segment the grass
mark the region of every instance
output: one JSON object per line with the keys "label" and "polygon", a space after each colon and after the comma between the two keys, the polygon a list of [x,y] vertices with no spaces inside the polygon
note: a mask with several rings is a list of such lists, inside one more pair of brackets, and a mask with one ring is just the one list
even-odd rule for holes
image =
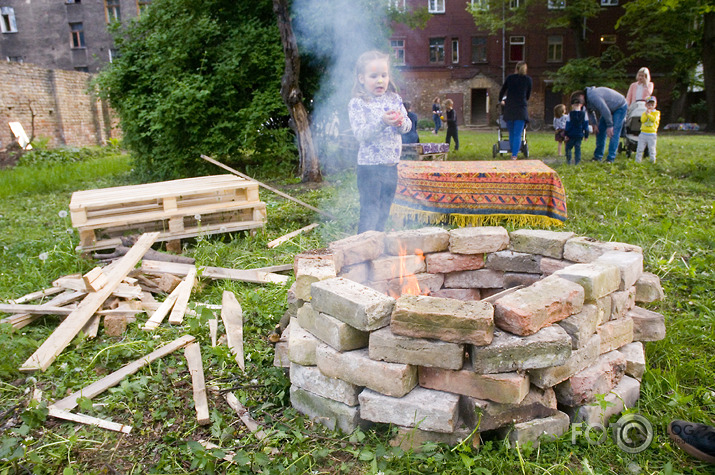
{"label": "grass", "polygon": [[[647,307],[665,315],[668,333],[664,341],[646,344],[648,366],[636,411],[650,419],[657,432],[649,449],[634,456],[618,450],[610,438],[598,446],[568,435],[534,450],[530,447],[510,448],[501,441],[487,441],[478,449],[429,444],[419,453],[406,453],[388,444],[393,428],[381,427],[348,435],[331,432],[306,420],[289,406],[289,383],[282,371],[272,366],[273,349],[266,337],[286,310],[286,288],[219,281],[202,283],[191,299],[195,302],[220,303],[222,290],[234,291],[244,310],[247,372],[239,371],[224,346],[211,348],[206,330],[207,310],[179,327],[161,327],[154,338],[132,324],[121,340],[101,336],[89,341],[78,337],[44,373],[20,374],[17,369],[57,325],[58,319],[49,316],[17,332],[0,324],[0,344],[5,350],[0,369],[0,473],[353,473],[447,473],[504,474],[509,473],[592,474],[712,473],[712,469],[671,445],[664,428],[673,417],[711,423],[715,420],[715,261],[712,232],[715,227],[714,139],[706,135],[660,135],[658,164],[636,164],[620,155],[612,166],[589,161],[593,140],[584,144],[584,160],[579,167],[568,167],[555,157],[556,145],[550,133],[531,133],[528,137],[532,158],[541,159],[558,171],[567,190],[569,218],[563,229],[599,239],[626,242],[644,247],[646,269],[660,276],[667,299]],[[0,171],[0,299],[10,299],[47,286],[60,275],[89,270],[94,264],[75,255],[77,235],[65,213],[73,190],[128,184],[134,181],[126,155],[42,167],[26,166]],[[243,233],[190,240],[185,251],[201,264],[244,268],[292,262],[294,255],[356,232],[357,198],[354,173],[330,175],[322,186],[302,186],[289,177],[274,177],[271,184],[311,204],[328,210],[339,218],[270,251],[265,243],[318,219],[310,211],[261,189],[261,198],[267,203],[269,222],[253,239]],[[198,427],[193,410],[190,379],[182,354],[178,352],[147,367],[92,401],[82,400],[78,411],[134,425],[133,433],[125,436],[47,418],[45,406],[29,402],[33,389],[41,388],[46,399],[57,400],[186,332],[196,336],[201,345],[207,384],[233,391],[270,434],[266,442],[260,442],[243,427],[219,394],[210,394],[211,425]],[[497,133],[460,130],[461,150],[449,159],[490,159]],[[224,451],[205,451],[195,441],[203,438],[236,453],[235,464],[219,460]],[[435,136],[426,131],[421,140],[433,141]]]}

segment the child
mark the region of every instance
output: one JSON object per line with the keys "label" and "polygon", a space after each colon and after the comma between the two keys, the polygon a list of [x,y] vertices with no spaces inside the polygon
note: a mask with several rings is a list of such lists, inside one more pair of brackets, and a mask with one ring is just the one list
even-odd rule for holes
{"label": "child", "polygon": [[439,97],[435,97],[433,103],[432,107],[433,115],[433,119],[435,127],[432,134],[436,135],[442,126],[442,121],[441,116],[442,114],[440,102],[441,102]]}
{"label": "child", "polygon": [[359,144],[357,163],[357,182],[360,199],[360,215],[358,234],[370,230],[383,231],[389,215],[397,184],[397,164],[400,160],[401,148],[401,134],[411,130],[411,122],[393,83],[390,79],[389,55],[376,51],[368,51],[359,57],[356,66],[356,77],[353,89],[353,97],[349,103],[349,117],[352,129]]}
{"label": "child", "polygon": [[565,150],[567,164],[571,165],[571,152],[574,148],[574,164],[577,165],[581,162],[581,142],[588,139],[589,130],[588,117],[582,103],[580,98],[574,97],[571,102],[571,111],[567,117],[566,123],[564,127],[565,139],[566,143]]}
{"label": "child", "polygon": [[453,107],[453,101],[450,99],[446,99],[444,103],[446,110],[447,133],[446,134],[445,142],[449,145],[451,141],[451,138],[454,138],[455,144],[455,151],[459,150],[459,143],[457,125],[456,113]]}
{"label": "child", "polygon": [[554,109],[554,113],[553,126],[555,130],[555,139],[558,144],[558,156],[562,156],[562,145],[565,140],[565,125],[568,119],[568,115],[566,115],[566,106],[562,104],[558,104]]}
{"label": "child", "polygon": [[649,96],[646,100],[646,110],[641,116],[641,124],[640,133],[638,139],[635,162],[639,163],[642,161],[643,153],[647,146],[651,163],[656,163],[656,150],[657,132],[659,125],[660,115],[660,111],[656,110],[657,101],[655,96]]}
{"label": "child", "polygon": [[418,118],[416,114],[411,109],[411,102],[404,102],[403,104],[407,112],[407,116],[410,120],[412,124],[412,127],[408,133],[402,135],[402,144],[410,144],[419,143],[419,136],[417,130]]}

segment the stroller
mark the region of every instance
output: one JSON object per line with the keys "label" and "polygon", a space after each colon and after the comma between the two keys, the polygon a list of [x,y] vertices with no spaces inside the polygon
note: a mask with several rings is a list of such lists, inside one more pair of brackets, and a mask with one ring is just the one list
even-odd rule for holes
{"label": "stroller", "polygon": [[[501,105],[498,105],[499,118],[498,119],[497,143],[492,146],[493,158],[495,158],[501,154],[511,154],[511,148],[509,142],[509,137],[508,128],[506,122],[503,118],[502,109]],[[525,158],[529,158],[528,144],[526,138],[526,130],[527,126],[525,126],[522,133],[520,149]]]}
{"label": "stroller", "polygon": [[[618,146],[618,152],[624,152],[628,158],[637,150],[638,138],[640,131],[641,123],[640,116],[646,111],[645,100],[637,100],[636,102],[632,103],[627,112],[621,136],[622,139]],[[645,155],[649,154],[647,148],[644,154]]]}

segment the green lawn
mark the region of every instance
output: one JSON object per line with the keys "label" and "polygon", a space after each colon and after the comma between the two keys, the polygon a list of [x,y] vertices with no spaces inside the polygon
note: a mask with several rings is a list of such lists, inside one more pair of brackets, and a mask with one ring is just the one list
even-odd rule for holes
{"label": "green lawn", "polygon": [[[76,339],[44,373],[20,374],[17,369],[57,325],[58,319],[50,316],[19,331],[0,324],[0,343],[6,350],[0,364],[0,473],[357,473],[596,474],[713,473],[710,468],[673,446],[664,431],[673,417],[715,423],[715,261],[713,235],[715,228],[715,141],[712,136],[661,134],[658,145],[658,164],[637,164],[621,155],[612,166],[590,161],[594,141],[584,143],[584,160],[579,167],[567,167],[557,155],[552,133],[528,133],[531,158],[543,160],[559,173],[567,193],[569,219],[561,229],[603,240],[632,243],[643,247],[646,270],[660,276],[667,298],[647,307],[665,315],[668,334],[663,341],[646,344],[648,370],[644,376],[640,402],[634,410],[650,419],[657,432],[649,449],[633,456],[619,450],[609,437],[602,445],[591,445],[569,433],[554,443],[542,444],[539,449],[508,447],[500,441],[488,441],[478,449],[429,445],[420,453],[405,453],[388,445],[392,428],[383,427],[346,436],[323,429],[299,416],[288,404],[289,383],[282,371],[272,367],[273,350],[266,337],[286,310],[286,288],[221,281],[202,283],[191,301],[219,304],[223,290],[235,291],[245,316],[246,374],[239,371],[224,346],[211,348],[206,325],[206,312],[178,327],[162,327],[153,337],[132,324],[123,338]],[[58,276],[90,270],[95,264],[76,255],[77,235],[65,213],[73,190],[135,183],[129,158],[123,155],[38,167],[20,167],[0,173],[0,300],[10,299],[48,286]],[[321,187],[300,186],[293,177],[260,178],[339,218],[274,249],[265,248],[268,241],[320,219],[318,215],[262,189],[260,194],[268,209],[268,226],[253,238],[244,233],[190,240],[185,252],[204,265],[245,268],[292,262],[295,254],[355,233],[358,209],[354,172],[330,175]],[[264,443],[251,436],[219,394],[210,394],[211,425],[198,427],[192,405],[190,378],[180,351],[154,363],[92,401],[81,400],[80,412],[133,425],[133,432],[125,436],[47,418],[44,407],[29,403],[34,388],[42,389],[45,400],[56,400],[187,332],[200,341],[208,385],[232,390],[270,434]],[[449,159],[490,160],[497,133],[460,130],[461,149]],[[207,452],[195,442],[203,438],[237,453],[235,464],[219,460],[223,451]],[[422,142],[434,141],[435,135],[423,131]]]}

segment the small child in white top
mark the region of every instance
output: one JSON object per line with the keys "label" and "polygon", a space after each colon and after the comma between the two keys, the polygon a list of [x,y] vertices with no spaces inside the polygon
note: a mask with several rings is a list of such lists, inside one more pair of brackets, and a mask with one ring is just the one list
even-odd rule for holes
{"label": "small child in white top", "polygon": [[389,56],[379,51],[369,51],[359,56],[356,67],[356,77],[353,93],[354,97],[349,103],[349,118],[353,132],[359,143],[357,163],[357,182],[360,199],[360,219],[358,227],[358,234],[370,230],[384,231],[397,186],[397,164],[400,160],[402,143],[401,134],[408,132],[411,128],[411,123],[401,99],[390,79]]}
{"label": "small child in white top", "polygon": [[565,140],[565,128],[568,117],[566,113],[566,106],[563,104],[557,104],[554,109],[554,113],[553,126],[555,130],[555,139],[558,144],[558,156],[562,156],[562,146]]}

